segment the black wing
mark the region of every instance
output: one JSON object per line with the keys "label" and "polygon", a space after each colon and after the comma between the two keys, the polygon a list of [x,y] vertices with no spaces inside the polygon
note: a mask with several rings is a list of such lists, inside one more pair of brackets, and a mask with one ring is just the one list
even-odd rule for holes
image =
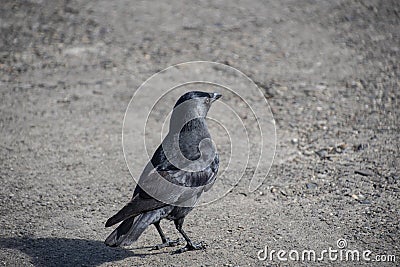
{"label": "black wing", "polygon": [[[209,166],[201,171],[195,172],[190,172],[183,170],[177,168],[169,162],[165,155],[161,144],[154,154],[151,161],[146,167],[136,187],[131,201],[127,204],[116,214],[109,219],[106,223],[106,228],[120,222],[130,217],[133,217],[145,212],[157,209],[172,204],[189,205],[194,205],[197,201],[203,191],[208,191],[215,181],[216,175],[218,171],[219,159],[217,153],[214,159]],[[160,177],[171,183],[161,183]],[[162,196],[160,201],[152,197],[153,196]],[[150,196],[147,192],[152,193]],[[194,154],[198,153],[195,150]],[[193,155],[195,158],[197,155]]]}

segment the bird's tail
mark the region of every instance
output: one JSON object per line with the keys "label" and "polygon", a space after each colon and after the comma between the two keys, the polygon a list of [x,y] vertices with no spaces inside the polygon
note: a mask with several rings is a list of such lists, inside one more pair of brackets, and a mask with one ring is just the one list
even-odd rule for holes
{"label": "bird's tail", "polygon": [[146,212],[135,217],[131,217],[125,220],[109,235],[105,241],[105,245],[113,247],[120,246],[127,246],[131,244],[137,240],[147,227],[160,219],[160,217],[158,213],[154,211],[150,212]]}

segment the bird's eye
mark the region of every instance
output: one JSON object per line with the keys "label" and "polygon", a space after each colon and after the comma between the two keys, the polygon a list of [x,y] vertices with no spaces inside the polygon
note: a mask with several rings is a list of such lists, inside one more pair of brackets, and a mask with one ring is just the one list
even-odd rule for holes
{"label": "bird's eye", "polygon": [[211,100],[209,99],[211,98],[206,98],[205,101],[206,104],[209,104]]}

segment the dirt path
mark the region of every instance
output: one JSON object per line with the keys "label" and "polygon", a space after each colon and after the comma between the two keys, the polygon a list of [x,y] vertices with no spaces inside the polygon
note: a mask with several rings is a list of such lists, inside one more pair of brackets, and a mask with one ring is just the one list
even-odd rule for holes
{"label": "dirt path", "polygon": [[[349,249],[371,250],[374,254],[397,255],[397,263],[380,263],[375,266],[395,266],[400,260],[399,166],[400,32],[400,2],[395,0],[389,1],[199,1],[184,5],[178,1],[163,3],[144,1],[15,1],[3,0],[0,9],[0,175],[2,183],[0,190],[0,263],[5,266],[228,266],[304,265],[373,266],[367,262],[324,261],[320,262],[259,261],[256,253],[266,245],[271,249],[321,251],[335,246],[338,239],[346,239]],[[151,228],[129,249],[109,249],[102,243],[110,230],[103,227],[106,219],[130,198],[133,186],[121,149],[121,129],[125,109],[138,86],[154,73],[171,65],[192,60],[216,61],[233,66],[252,78],[265,93],[275,118],[277,131],[277,150],[274,163],[266,180],[256,192],[248,193],[246,177],[224,198],[211,205],[200,207],[191,213],[185,222],[188,234],[197,240],[204,240],[210,245],[207,250],[170,256],[171,249],[154,252],[145,247],[160,242],[155,229]],[[171,223],[162,224],[173,238],[177,235]],[[228,172],[218,178],[230,180]]]}

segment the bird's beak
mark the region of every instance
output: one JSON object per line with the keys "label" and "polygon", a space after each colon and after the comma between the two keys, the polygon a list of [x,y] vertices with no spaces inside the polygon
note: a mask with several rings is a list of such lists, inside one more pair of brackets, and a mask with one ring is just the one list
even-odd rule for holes
{"label": "bird's beak", "polygon": [[213,102],[222,97],[222,94],[217,93],[213,93],[212,96],[211,100],[212,98],[212,102]]}

